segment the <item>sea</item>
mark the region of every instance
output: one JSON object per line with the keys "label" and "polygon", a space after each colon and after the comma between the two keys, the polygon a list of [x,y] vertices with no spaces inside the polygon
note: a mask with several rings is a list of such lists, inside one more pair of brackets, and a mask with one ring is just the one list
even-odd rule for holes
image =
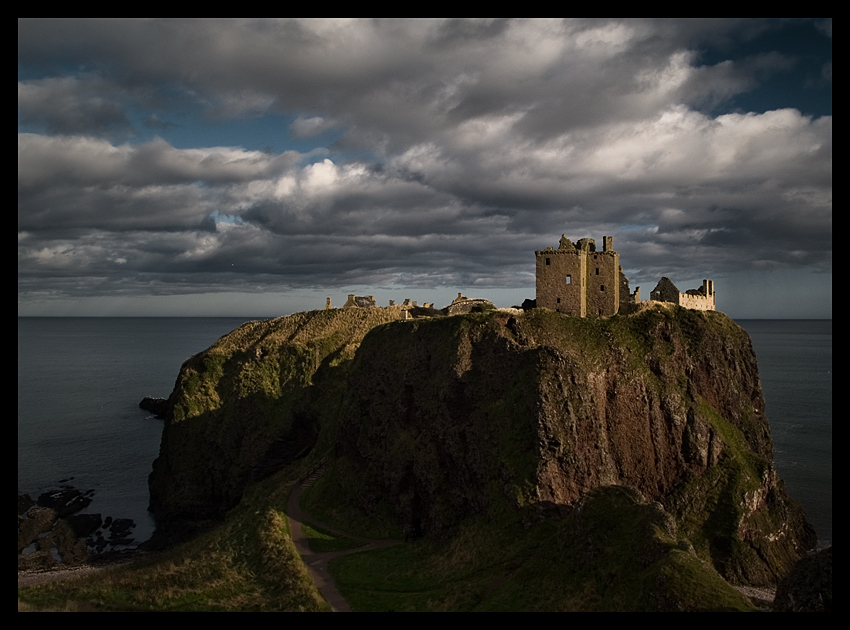
{"label": "sea", "polygon": [[[18,318],[18,493],[34,497],[67,484],[84,491],[93,490],[93,501],[83,512],[134,520],[136,543],[149,539],[156,525],[147,510],[149,499],[147,481],[159,448],[163,422],[137,406],[144,396],[168,397],[183,362],[250,318],[44,318]],[[832,320],[739,320],[750,335],[757,356],[776,453],[774,462],[792,498],[802,504],[818,535],[820,547],[832,544]]]}

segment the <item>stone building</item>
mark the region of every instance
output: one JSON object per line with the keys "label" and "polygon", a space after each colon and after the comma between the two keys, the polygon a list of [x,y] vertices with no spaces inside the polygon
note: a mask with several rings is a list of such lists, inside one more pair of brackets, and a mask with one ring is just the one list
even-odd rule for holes
{"label": "stone building", "polygon": [[633,299],[628,293],[628,283],[619,264],[619,254],[613,250],[613,236],[603,236],[602,252],[597,251],[594,239],[584,238],[574,244],[562,234],[557,251],[550,247],[536,252],[536,307],[546,308],[577,317],[594,316],[612,316],[619,312],[622,290],[626,291],[623,300]]}
{"label": "stone building", "polygon": [[[603,236],[602,252],[597,251],[594,239],[583,238],[574,244],[562,234],[557,251],[551,247],[536,252],[536,306],[579,317],[594,316],[611,316],[619,313],[621,304],[640,303],[640,286],[630,293],[629,282],[619,264],[619,254],[613,250],[613,236]],[[663,277],[650,295],[650,300],[673,303],[686,308],[701,310],[715,310],[715,292],[713,280],[703,280],[702,287],[682,292],[667,278]]]}
{"label": "stone building", "polygon": [[701,310],[715,310],[716,302],[716,294],[713,281],[704,279],[701,288],[691,289],[681,293],[668,277],[662,277],[650,295],[650,300],[673,303],[686,308]]}

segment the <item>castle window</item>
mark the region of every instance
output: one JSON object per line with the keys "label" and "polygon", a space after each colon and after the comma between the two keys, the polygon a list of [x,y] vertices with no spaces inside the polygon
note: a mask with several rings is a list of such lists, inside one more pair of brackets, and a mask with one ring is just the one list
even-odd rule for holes
{"label": "castle window", "polygon": [[561,301],[561,298],[557,298],[557,300],[556,300],[559,305]]}
{"label": "castle window", "polygon": [[600,288],[601,291],[605,291],[605,286],[603,285],[601,285]]}
{"label": "castle window", "polygon": [[571,284],[571,275],[566,275],[566,284],[569,285]]}
{"label": "castle window", "polygon": [[550,265],[550,258],[547,257],[545,260],[545,265]]}
{"label": "castle window", "polygon": [[596,268],[595,271],[595,275],[599,276],[599,268]]}

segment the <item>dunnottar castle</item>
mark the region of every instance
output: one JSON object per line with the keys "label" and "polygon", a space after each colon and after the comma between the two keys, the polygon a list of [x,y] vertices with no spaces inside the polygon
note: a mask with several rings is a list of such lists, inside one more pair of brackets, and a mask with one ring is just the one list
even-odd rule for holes
{"label": "dunnottar castle", "polygon": [[[610,316],[619,313],[621,304],[640,302],[640,287],[631,294],[628,282],[619,263],[619,254],[613,250],[613,236],[603,236],[602,252],[597,251],[594,239],[584,238],[574,243],[562,235],[557,251],[551,247],[536,252],[536,306],[579,317],[594,316]],[[701,310],[715,310],[715,294],[713,281],[704,280],[701,288],[680,292],[668,278],[663,277],[650,294],[650,300],[673,303],[683,307]]]}
{"label": "dunnottar castle", "polygon": [[[594,239],[584,238],[574,243],[562,235],[557,250],[550,247],[536,251],[536,306],[577,317],[598,316],[611,316],[617,314],[623,304],[641,303],[640,286],[631,293],[628,281],[619,263],[619,255],[613,248],[613,236],[603,236],[602,251],[597,251]],[[701,287],[681,292],[667,277],[662,277],[650,294],[650,300],[675,304],[687,308],[706,311],[715,309],[715,291],[713,281],[704,279]],[[459,293],[457,298],[443,310],[444,314],[451,315],[494,307],[489,301],[481,298],[469,299]],[[342,308],[378,307],[373,296],[356,296],[351,294]],[[411,310],[420,309],[433,310],[435,305],[426,303],[421,307],[407,299],[399,306],[405,319]],[[326,309],[331,309],[331,298],[327,298]],[[389,306],[397,306],[391,299]]]}

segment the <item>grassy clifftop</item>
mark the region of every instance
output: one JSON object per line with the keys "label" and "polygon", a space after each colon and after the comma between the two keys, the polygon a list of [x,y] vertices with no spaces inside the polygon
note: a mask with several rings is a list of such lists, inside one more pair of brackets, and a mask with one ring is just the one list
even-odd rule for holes
{"label": "grassy clifftop", "polygon": [[316,447],[322,425],[334,422],[345,387],[345,370],[366,333],[373,328],[401,317],[399,308],[309,311],[271,320],[248,322],[220,339],[207,350],[188,359],[182,367],[171,396],[159,454],[150,477],[151,509],[162,524],[177,520],[198,521],[219,517],[237,504],[247,483],[280,469]]}

